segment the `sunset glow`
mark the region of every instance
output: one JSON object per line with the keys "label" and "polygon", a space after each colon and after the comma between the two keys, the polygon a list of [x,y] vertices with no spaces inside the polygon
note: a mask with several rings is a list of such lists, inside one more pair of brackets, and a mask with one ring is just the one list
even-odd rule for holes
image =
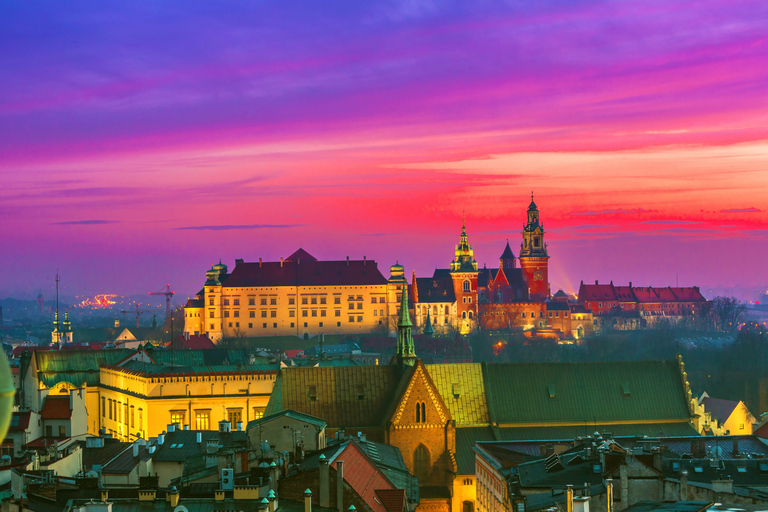
{"label": "sunset glow", "polygon": [[501,7],[493,3],[391,2],[375,7],[369,2],[174,3],[121,3],[119,14],[103,4],[19,3],[1,6],[0,27],[0,166],[0,232],[4,273],[0,292],[51,290],[57,267],[70,293],[145,293],[169,282],[182,298],[195,293],[212,263],[233,264],[234,258],[276,260],[301,247],[320,259],[375,259],[386,276],[395,259],[421,276],[450,263],[465,211],[468,234],[480,265],[496,266],[507,238],[516,254],[531,192],[535,194],[549,242],[551,290],[578,291],[579,281],[632,281],[637,285],[757,286],[768,282],[768,203],[768,3],[755,1],[522,2]]}

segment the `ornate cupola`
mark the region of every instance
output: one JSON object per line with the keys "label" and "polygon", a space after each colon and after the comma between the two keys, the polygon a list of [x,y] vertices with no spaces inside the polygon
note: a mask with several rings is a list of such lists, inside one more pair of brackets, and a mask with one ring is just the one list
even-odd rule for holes
{"label": "ornate cupola", "polygon": [[548,258],[547,245],[544,241],[544,230],[540,218],[538,208],[533,199],[533,192],[527,212],[527,222],[523,227],[521,248],[518,259],[528,282],[529,294],[532,300],[543,300],[550,295],[548,276]]}
{"label": "ornate cupola", "polygon": [[540,221],[539,212],[537,206],[533,200],[533,193],[531,196],[531,202],[528,208],[527,215],[527,223],[523,228],[523,241],[521,245],[520,258],[533,256],[548,257],[547,250],[544,240],[544,234],[543,225]]}
{"label": "ornate cupola", "polygon": [[478,266],[473,254],[473,250],[471,246],[468,242],[468,237],[466,232],[465,221],[464,216],[462,219],[462,232],[460,238],[460,244],[455,247],[455,257],[451,264],[451,272],[472,272],[478,270]]}

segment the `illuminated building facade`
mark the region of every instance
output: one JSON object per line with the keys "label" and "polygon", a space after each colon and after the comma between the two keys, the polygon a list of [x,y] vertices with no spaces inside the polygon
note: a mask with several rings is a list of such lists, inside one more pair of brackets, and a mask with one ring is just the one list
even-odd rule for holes
{"label": "illuminated building facade", "polygon": [[196,297],[188,302],[185,309],[185,334],[207,334],[212,341],[217,342],[224,338],[283,335],[306,336],[337,333],[350,334],[371,332],[376,329],[387,329],[388,318],[396,312],[401,284],[386,279],[378,269],[375,261],[366,260],[319,261],[301,248],[289,257],[276,262],[247,262],[237,260],[233,271],[228,273],[226,265],[219,263],[207,272],[205,286]]}

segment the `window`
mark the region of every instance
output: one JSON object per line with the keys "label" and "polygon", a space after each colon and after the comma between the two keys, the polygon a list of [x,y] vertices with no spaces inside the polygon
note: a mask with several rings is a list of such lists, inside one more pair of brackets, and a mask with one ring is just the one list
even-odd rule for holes
{"label": "window", "polygon": [[196,430],[210,430],[210,410],[198,410],[200,411],[195,411],[196,415]]}
{"label": "window", "polygon": [[46,437],[53,437],[52,428],[52,426],[48,425],[45,427]]}
{"label": "window", "polygon": [[288,304],[291,305],[295,305],[295,299],[294,297],[290,297],[288,300]]}
{"label": "window", "polygon": [[385,303],[385,297],[379,297],[379,303]]}
{"label": "window", "polygon": [[335,315],[333,316],[340,317],[341,313],[341,311],[339,310],[335,310]]}
{"label": "window", "polygon": [[293,322],[291,322],[290,325],[291,328],[294,328],[295,327],[295,323]]}
{"label": "window", "polygon": [[248,325],[249,329],[252,329],[253,327],[253,323],[249,323]]}
{"label": "window", "polygon": [[215,298],[211,297],[209,299],[209,305],[212,306],[214,305],[214,299]]}
{"label": "window", "polygon": [[310,303],[313,305],[316,305],[317,303],[317,297],[311,297]]}
{"label": "window", "polygon": [[260,298],[260,305],[267,305],[267,300],[264,296],[263,298]]}
{"label": "window", "polygon": [[61,437],[66,437],[66,430],[64,425],[60,425],[58,429],[58,436]]}
{"label": "window", "polygon": [[363,299],[362,295],[357,295],[356,300],[358,301],[362,301]]}
{"label": "window", "polygon": [[373,316],[378,316],[378,311],[374,309],[373,312]]}
{"label": "window", "polygon": [[472,302],[472,297],[468,297],[467,300],[467,302],[471,304]]}
{"label": "window", "polygon": [[377,302],[377,298],[375,297],[371,297],[371,302],[372,304],[376,304]]}
{"label": "window", "polygon": [[355,304],[353,302],[349,302],[348,305],[348,309],[352,310],[353,308],[354,310]]}
{"label": "window", "polygon": [[302,310],[302,317],[308,317],[308,310]]}
{"label": "window", "polygon": [[357,322],[361,322],[363,321],[363,317],[362,316],[358,316],[357,318]]}
{"label": "window", "polygon": [[308,298],[306,297],[302,297],[302,305],[307,305],[308,303]]}
{"label": "window", "polygon": [[471,319],[473,318],[473,312],[471,311],[469,312],[468,313],[468,318]]}
{"label": "window", "polygon": [[471,284],[469,280],[464,280],[463,283],[463,291],[464,293],[468,293],[471,292]]}
{"label": "window", "polygon": [[417,402],[416,405],[416,422],[419,423],[425,423],[426,421],[425,402]]}
{"label": "window", "polygon": [[340,327],[341,326],[341,322],[337,322],[337,327]]}
{"label": "window", "polygon": [[249,313],[249,317],[251,318],[255,318],[255,311],[250,311]]}
{"label": "window", "polygon": [[266,310],[262,310],[261,313],[261,318],[266,318],[267,316],[267,312]]}
{"label": "window", "polygon": [[312,313],[311,316],[313,317],[317,317],[317,310],[314,309],[310,312]]}
{"label": "window", "polygon": [[465,311],[463,312],[462,313],[462,318],[465,319],[467,318],[467,312]]}
{"label": "window", "polygon": [[538,237],[534,237],[534,244],[533,244],[536,248],[540,247],[540,239]]}
{"label": "window", "polygon": [[295,316],[295,310],[289,310],[289,316],[290,318],[294,318]]}
{"label": "window", "polygon": [[228,325],[229,328],[232,328],[232,324],[233,326],[232,322],[229,322]]}
{"label": "window", "polygon": [[224,298],[222,303],[224,306],[228,306],[230,303],[229,298]]}
{"label": "window", "polygon": [[270,305],[276,305],[276,303],[277,305],[276,298],[270,298]]}
{"label": "window", "polygon": [[127,403],[124,405],[123,418],[123,422],[126,426],[128,425],[129,417],[128,410],[129,412],[129,407]]}
{"label": "window", "polygon": [[227,311],[224,311],[224,317],[227,318],[231,315],[228,314],[231,312]]}
{"label": "window", "polygon": [[272,318],[276,318],[276,314],[277,312],[276,310],[272,310],[271,312],[270,310],[270,317]]}
{"label": "window", "polygon": [[334,304],[341,304],[341,298],[339,296],[335,296],[337,297],[334,297]]}
{"label": "window", "polygon": [[109,419],[112,420],[113,418],[113,400],[111,399],[109,399]]}
{"label": "window", "polygon": [[320,303],[321,305],[325,305],[327,303],[326,301],[326,297],[321,297],[320,299]]}
{"label": "window", "polygon": [[238,306],[240,305],[240,301],[239,298],[235,298],[234,300],[233,298],[233,304],[234,306]]}
{"label": "window", "polygon": [[414,453],[414,473],[421,483],[426,484],[429,478],[430,460],[430,455],[428,449],[421,443],[416,449]]}
{"label": "window", "polygon": [[239,312],[240,311],[236,310],[234,312],[234,317],[239,318]]}
{"label": "window", "polygon": [[255,298],[249,298],[248,303],[249,306],[254,306],[255,304]]}
{"label": "window", "polygon": [[383,316],[382,317],[384,316],[384,311],[385,310],[381,309],[379,311],[379,316]]}
{"label": "window", "polygon": [[319,327],[323,327],[323,322],[319,322]]}
{"label": "window", "polygon": [[277,323],[275,323],[277,322],[273,323],[273,328],[277,328]]}
{"label": "window", "polygon": [[140,407],[138,410],[138,419],[139,429],[142,429],[143,431],[143,411]]}
{"label": "window", "polygon": [[232,426],[236,426],[237,423],[242,422],[242,414],[241,409],[236,409],[238,410],[228,410],[228,419],[230,423]]}
{"label": "window", "polygon": [[214,329],[214,324],[209,324],[209,329],[212,330]]}
{"label": "window", "polygon": [[264,409],[262,408],[254,407],[253,410],[253,420],[262,418],[264,413]]}
{"label": "window", "polygon": [[183,426],[185,423],[185,412],[187,411],[181,410],[170,410],[171,420],[171,424],[179,424]]}
{"label": "window", "polygon": [[349,316],[349,322],[354,323],[354,316]]}
{"label": "window", "polygon": [[357,309],[359,310],[363,309],[363,304],[361,303],[357,303]]}
{"label": "window", "polygon": [[102,397],[101,399],[102,417],[106,417],[106,401],[105,397]]}
{"label": "window", "polygon": [[321,317],[325,317],[326,315],[326,311],[325,309],[320,311],[320,315]]}
{"label": "window", "polygon": [[308,322],[304,322],[303,326],[306,328],[308,327]]}
{"label": "window", "polygon": [[267,328],[267,323],[263,323],[262,326],[263,328]]}

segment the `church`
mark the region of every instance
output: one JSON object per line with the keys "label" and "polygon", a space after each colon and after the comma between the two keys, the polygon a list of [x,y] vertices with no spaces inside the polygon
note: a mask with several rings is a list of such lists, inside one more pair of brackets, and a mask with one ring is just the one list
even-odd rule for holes
{"label": "church", "polygon": [[[412,334],[413,325],[409,312],[407,290],[403,287],[397,321],[397,353],[389,365],[365,366],[287,367],[279,370],[265,415],[291,410],[323,419],[327,424],[326,434],[330,436],[363,435],[368,439],[398,447],[410,472],[419,479],[420,511],[473,512],[476,507],[476,488],[474,446],[477,441],[570,439],[600,431],[616,435],[665,436],[697,435],[692,426],[693,402],[682,360],[640,362],[527,364],[507,363],[424,364],[417,356]],[[454,262],[453,270],[469,281],[474,271],[468,245],[462,249],[465,260]]]}

